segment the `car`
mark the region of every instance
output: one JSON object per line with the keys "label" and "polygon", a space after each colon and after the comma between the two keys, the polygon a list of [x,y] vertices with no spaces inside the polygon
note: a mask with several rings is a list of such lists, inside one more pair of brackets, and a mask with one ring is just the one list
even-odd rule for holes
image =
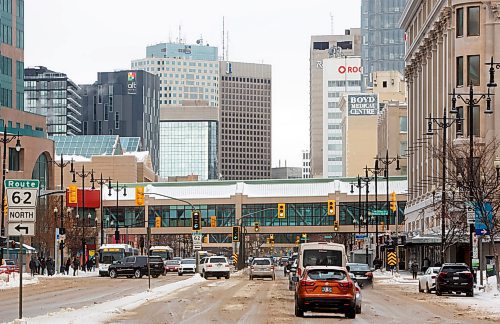
{"label": "car", "polygon": [[284,267],[284,276],[286,276],[290,271],[291,267],[294,262],[298,257],[298,253],[296,251],[295,254],[294,252],[290,258],[289,258],[287,263]]}
{"label": "car", "polygon": [[424,292],[431,293],[431,291],[435,290],[436,282],[436,278],[439,272],[440,268],[441,267],[429,267],[423,275],[419,277],[419,292]]}
{"label": "car", "polygon": [[275,268],[270,258],[254,258],[250,267],[249,277],[250,281],[257,277],[264,278],[268,277],[272,279],[273,280],[275,280]]}
{"label": "car", "polygon": [[465,293],[469,297],[474,297],[473,284],[473,275],[470,270],[466,263],[446,263],[442,265],[436,278],[436,295],[441,296],[444,292],[453,293],[451,292],[460,293]]}
{"label": "car", "polygon": [[296,276],[297,264],[297,260],[296,258],[290,269],[289,276],[289,287],[288,287],[290,291],[293,291],[295,288],[295,282],[293,281],[293,277]]}
{"label": "car", "polygon": [[178,270],[178,276],[181,276],[186,273],[193,273],[193,275],[196,271],[196,260],[192,258],[188,258],[186,259],[182,259],[179,265]]}
{"label": "car", "polygon": [[[148,256],[130,256],[121,260],[113,262],[113,264],[109,265],[108,271],[111,278],[116,278],[120,276],[125,276],[129,278],[135,277],[136,278],[140,278],[145,275],[148,275]],[[155,278],[164,273],[164,264],[162,258],[158,256],[149,256],[149,266],[151,275]]]}
{"label": "car", "polygon": [[358,283],[357,282],[356,275],[353,273],[349,273],[349,275],[354,282],[355,283],[356,293],[356,314],[360,314],[361,313],[362,303],[362,296],[361,289]]}
{"label": "car", "polygon": [[177,272],[180,264],[180,260],[169,260],[165,261],[165,272]]}
{"label": "car", "polygon": [[307,266],[300,276],[293,277],[297,285],[295,292],[295,316],[303,317],[305,311],[314,311],[340,313],[344,313],[347,318],[355,319],[356,315],[356,288],[345,267],[333,266]]}
{"label": "car", "polygon": [[230,267],[226,257],[222,256],[213,256],[209,257],[206,257],[200,265],[202,275],[206,280],[210,277],[217,277],[217,279],[224,277],[229,280],[230,276]]}
{"label": "car", "polygon": [[19,273],[19,268],[15,261],[11,259],[4,259],[3,258],[2,263],[0,266],[0,274],[4,274],[2,273],[8,274],[16,272]]}
{"label": "car", "polygon": [[286,266],[288,263],[289,258],[287,257],[282,257],[279,262],[279,266]]}
{"label": "car", "polygon": [[368,264],[358,263],[346,263],[349,268],[350,273],[352,273],[356,276],[356,280],[359,286],[362,287],[373,284],[373,274],[372,270],[369,266]]}

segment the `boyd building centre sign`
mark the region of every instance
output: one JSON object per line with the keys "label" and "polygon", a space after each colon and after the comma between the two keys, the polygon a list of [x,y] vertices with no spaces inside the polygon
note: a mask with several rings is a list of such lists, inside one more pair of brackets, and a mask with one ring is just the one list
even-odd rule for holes
{"label": "boyd building centre sign", "polygon": [[372,115],[377,115],[379,111],[378,95],[374,94],[356,94],[354,95],[348,95],[347,101],[348,115],[352,115],[356,116],[357,115],[361,116]]}

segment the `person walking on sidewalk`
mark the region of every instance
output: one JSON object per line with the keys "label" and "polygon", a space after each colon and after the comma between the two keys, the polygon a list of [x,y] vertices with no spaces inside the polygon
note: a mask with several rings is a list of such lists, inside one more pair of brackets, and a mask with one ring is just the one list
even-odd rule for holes
{"label": "person walking on sidewalk", "polygon": [[416,260],[413,260],[413,261],[411,265],[411,270],[413,277],[413,279],[417,279],[418,266],[418,262],[417,264]]}
{"label": "person walking on sidewalk", "polygon": [[34,258],[35,257],[32,257],[29,263],[29,267],[31,272],[31,276],[34,277],[36,272],[36,262]]}
{"label": "person walking on sidewalk", "polygon": [[66,275],[69,275],[69,270],[71,266],[71,260],[72,259],[68,258],[65,265],[65,271]]}
{"label": "person walking on sidewalk", "polygon": [[73,276],[76,276],[78,270],[80,266],[80,261],[76,258],[78,257],[74,257],[73,262],[73,266],[72,264],[73,270]]}

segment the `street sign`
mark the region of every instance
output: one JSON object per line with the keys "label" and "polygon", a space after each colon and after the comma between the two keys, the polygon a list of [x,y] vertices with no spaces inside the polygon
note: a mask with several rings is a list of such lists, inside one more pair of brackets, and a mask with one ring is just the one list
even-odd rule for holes
{"label": "street sign", "polygon": [[387,210],[374,210],[371,212],[373,216],[387,216]]}
{"label": "street sign", "polygon": [[333,238],[332,235],[326,235],[325,234],[324,239],[332,239]]}
{"label": "street sign", "polygon": [[6,192],[8,201],[8,208],[35,208],[37,201],[37,194],[38,188],[33,189],[19,188],[6,188]]}
{"label": "street sign", "polygon": [[35,227],[33,222],[28,223],[14,222],[9,222],[8,225],[8,232],[9,236],[17,236],[21,235],[26,236],[34,236],[35,234]]}
{"label": "street sign", "polygon": [[395,266],[397,262],[397,259],[396,252],[392,251],[388,251],[390,252],[387,252],[387,264],[391,266]]}
{"label": "street sign", "polygon": [[202,233],[198,232],[194,232],[196,233],[192,233],[193,246],[193,250],[201,250],[202,246]]}
{"label": "street sign", "polygon": [[8,213],[8,218],[9,222],[35,222],[36,218],[35,208],[9,208]]}
{"label": "street sign", "polygon": [[355,239],[358,240],[363,240],[366,236],[366,234],[355,234]]}
{"label": "street sign", "polygon": [[34,189],[38,189],[39,187],[39,180],[28,180],[22,179],[18,180],[12,179],[8,179],[4,181],[5,187],[6,188],[19,188]]}

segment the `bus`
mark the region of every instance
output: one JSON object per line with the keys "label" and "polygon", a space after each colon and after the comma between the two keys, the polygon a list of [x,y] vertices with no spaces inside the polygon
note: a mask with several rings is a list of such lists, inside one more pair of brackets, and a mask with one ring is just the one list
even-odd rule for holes
{"label": "bus", "polygon": [[116,261],[121,260],[126,257],[129,256],[139,255],[139,250],[135,248],[128,244],[103,244],[99,249],[99,276],[109,276],[108,269],[109,265]]}
{"label": "bus", "polygon": [[173,254],[174,252],[172,248],[168,246],[151,246],[149,250],[149,255],[152,256],[159,256],[163,259],[164,263],[168,260],[170,260],[173,258]]}

